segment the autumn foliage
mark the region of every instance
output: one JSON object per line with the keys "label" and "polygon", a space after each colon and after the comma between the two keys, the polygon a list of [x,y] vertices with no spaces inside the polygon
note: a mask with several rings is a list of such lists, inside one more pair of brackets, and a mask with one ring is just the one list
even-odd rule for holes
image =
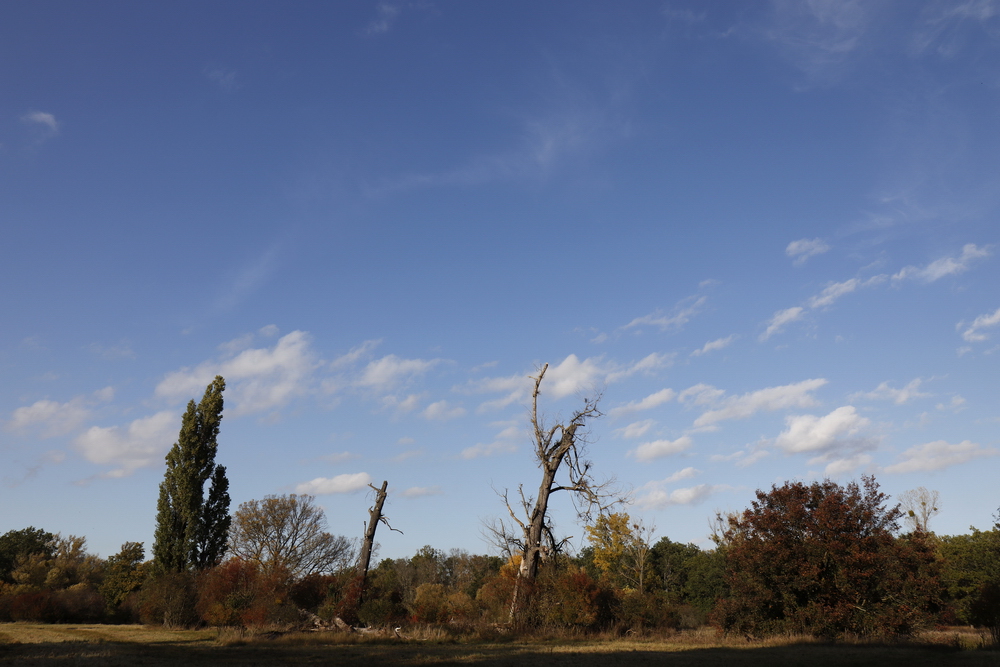
{"label": "autumn foliage", "polygon": [[897,507],[886,508],[887,495],[880,493],[873,477],[866,477],[860,487],[855,482],[843,487],[828,480],[807,485],[797,482],[773,487],[770,492],[757,491],[757,500],[741,514],[732,518],[726,536],[726,575],[731,594],[717,606],[715,620],[724,630],[754,636],[782,633],[804,633],[830,637],[848,634],[867,636],[910,634],[930,619],[937,606],[937,562],[924,534],[914,534],[900,540],[894,536],[901,513]]}

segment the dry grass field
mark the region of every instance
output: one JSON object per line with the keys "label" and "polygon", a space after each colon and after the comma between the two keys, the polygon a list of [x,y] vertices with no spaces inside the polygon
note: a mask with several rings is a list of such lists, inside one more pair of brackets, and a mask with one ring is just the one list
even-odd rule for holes
{"label": "dry grass field", "polygon": [[945,665],[1000,665],[1000,651],[983,649],[983,636],[968,630],[928,633],[914,641],[895,644],[850,643],[829,644],[806,638],[782,638],[757,642],[719,637],[710,629],[639,638],[538,637],[495,641],[456,640],[439,631],[415,631],[401,639],[377,638],[331,633],[277,633],[249,636],[214,629],[178,630],[141,626],[0,624],[0,663],[5,665],[134,667],[138,665],[196,667],[200,665],[413,665],[468,665],[526,667],[561,665],[576,667],[614,667],[618,665],[667,665],[681,667],[710,665],[782,667],[796,665],[816,667],[831,665],[904,665],[914,667]]}

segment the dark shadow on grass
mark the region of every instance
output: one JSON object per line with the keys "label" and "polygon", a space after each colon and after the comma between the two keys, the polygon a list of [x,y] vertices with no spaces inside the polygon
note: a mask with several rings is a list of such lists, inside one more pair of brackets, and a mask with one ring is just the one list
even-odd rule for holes
{"label": "dark shadow on grass", "polygon": [[679,651],[645,650],[641,649],[606,652],[593,651],[593,644],[578,646],[566,643],[536,644],[509,643],[498,644],[372,643],[340,645],[295,645],[261,642],[238,646],[163,644],[63,642],[62,643],[0,644],[0,665],[60,666],[73,665],[112,667],[163,666],[199,667],[203,665],[334,665],[370,667],[374,665],[467,665],[525,667],[560,665],[576,667],[614,667],[618,665],[668,665],[672,667],[698,667],[710,665],[784,667],[788,666],[819,667],[838,665],[878,666],[901,665],[908,667],[1000,665],[1000,651],[980,650],[959,650],[938,645],[865,645],[805,643],[774,647],[720,648],[696,648]]}

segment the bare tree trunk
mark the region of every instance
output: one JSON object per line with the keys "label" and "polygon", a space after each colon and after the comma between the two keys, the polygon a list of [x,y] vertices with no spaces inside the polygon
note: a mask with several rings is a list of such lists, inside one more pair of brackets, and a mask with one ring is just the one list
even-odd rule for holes
{"label": "bare tree trunk", "polygon": [[357,573],[362,591],[365,586],[374,544],[374,540],[378,524],[383,521],[382,510],[387,494],[387,479],[379,489],[369,484],[376,493],[376,501],[374,506],[369,509],[370,518],[365,533],[361,552],[357,566]]}
{"label": "bare tree trunk", "polygon": [[[578,432],[590,419],[601,416],[598,406],[600,395],[593,399],[584,399],[584,408],[574,413],[569,423],[546,427],[538,413],[538,400],[541,384],[548,367],[546,363],[534,379],[531,418],[536,459],[542,471],[542,478],[537,495],[533,498],[525,497],[522,486],[519,491],[524,520],[520,519],[511,506],[506,491],[502,494],[511,518],[520,528],[524,540],[515,540],[520,544],[522,557],[510,609],[511,621],[515,623],[537,577],[542,560],[558,548],[548,521],[548,506],[551,494],[557,491],[570,491],[581,516],[589,516],[593,510],[602,511],[621,500],[612,488],[614,482],[596,483],[591,476],[590,462],[582,459],[585,444]],[[567,483],[559,483],[556,478],[561,467],[568,478]],[[548,548],[544,543],[546,537],[550,543]]]}

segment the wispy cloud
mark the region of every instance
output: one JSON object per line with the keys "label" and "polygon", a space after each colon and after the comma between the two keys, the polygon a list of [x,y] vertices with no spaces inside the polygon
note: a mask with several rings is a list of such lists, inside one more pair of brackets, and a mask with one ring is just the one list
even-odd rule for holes
{"label": "wispy cloud", "polygon": [[992,252],[989,246],[978,247],[974,244],[970,243],[963,246],[961,254],[957,256],[945,256],[934,261],[923,267],[907,266],[892,276],[893,283],[898,283],[904,280],[915,280],[926,283],[933,282],[947,276],[966,272],[976,261],[990,256]]}
{"label": "wispy cloud", "polygon": [[694,477],[701,472],[693,467],[687,467],[668,476],[664,481],[666,483],[672,483]]}
{"label": "wispy cloud", "polygon": [[804,313],[804,308],[800,307],[792,307],[775,312],[771,319],[765,331],[758,337],[761,342],[768,340],[773,335],[782,331],[786,325],[797,320],[801,319]]}
{"label": "wispy cloud", "polygon": [[635,318],[627,324],[622,326],[620,330],[638,329],[644,327],[654,327],[664,332],[680,330],[693,316],[700,312],[707,299],[703,296],[686,300],[677,305],[669,314],[658,311],[639,317]]}
{"label": "wispy cloud", "polygon": [[822,378],[807,380],[792,384],[767,388],[720,400],[720,408],[706,411],[693,422],[696,427],[710,426],[724,420],[748,418],[758,412],[792,408],[811,407],[817,405],[817,401],[811,393],[828,383]]}
{"label": "wispy cloud", "polygon": [[850,395],[852,400],[860,398],[871,400],[889,400],[898,405],[902,405],[913,399],[920,398],[925,398],[932,395],[928,393],[920,392],[919,389],[923,381],[921,378],[915,378],[902,388],[898,389],[891,387],[888,382],[881,382],[876,389],[870,392],[863,392]]}
{"label": "wispy cloud", "polygon": [[[605,360],[602,356],[582,359],[572,353],[556,365],[549,365],[542,387],[544,395],[557,399],[583,392],[601,391],[603,385],[640,373],[648,374],[671,363],[672,356],[653,353],[636,362],[623,364]],[[456,387],[455,390],[467,393],[503,393],[502,397],[484,402],[478,408],[479,412],[499,409],[528,399],[533,386],[532,376],[536,376],[536,372],[517,374],[510,376],[478,379]]]}
{"label": "wispy cloud", "polygon": [[241,87],[236,78],[237,74],[235,70],[223,66],[215,65],[213,66],[206,66],[203,71],[205,77],[214,83],[223,91],[227,93],[233,93]]}
{"label": "wispy cloud", "polygon": [[669,491],[662,487],[669,482],[665,481],[651,482],[643,486],[636,500],[636,505],[646,510],[661,509],[669,506],[680,505],[689,505],[700,504],[716,493],[733,489],[727,485],[718,485],[702,484],[692,487],[676,489]]}
{"label": "wispy cloud", "polygon": [[447,421],[463,416],[466,412],[463,407],[449,404],[447,400],[442,400],[430,404],[424,411],[424,415],[428,420]]}
{"label": "wispy cloud", "polygon": [[690,448],[693,443],[689,436],[682,436],[673,441],[664,439],[643,443],[636,448],[629,451],[629,455],[642,462],[650,461],[680,453]]}
{"label": "wispy cloud", "polygon": [[794,0],[772,0],[772,21],[764,27],[764,36],[783,51],[792,63],[812,81],[821,81],[835,78],[840,66],[857,50],[870,26],[869,4],[860,0],[811,0],[807,3]]}
{"label": "wispy cloud", "polygon": [[631,439],[638,438],[644,436],[657,422],[651,419],[644,420],[631,423],[624,427],[618,429],[614,432],[622,438]]}
{"label": "wispy cloud", "polygon": [[810,298],[807,303],[810,308],[815,309],[828,307],[841,297],[863,287],[868,287],[882,283],[887,279],[887,275],[878,275],[865,280],[854,278],[838,283],[832,283],[825,287],[821,293]]}
{"label": "wispy cloud", "polygon": [[638,401],[634,401],[622,406],[611,409],[609,415],[613,418],[636,412],[652,409],[670,401],[676,396],[676,392],[672,389],[668,388],[664,388]]}
{"label": "wispy cloud", "polygon": [[294,397],[304,394],[312,381],[313,372],[320,366],[312,349],[309,335],[301,331],[293,331],[279,339],[273,347],[244,349],[230,358],[205,362],[194,368],[183,368],[167,375],[156,387],[155,394],[159,397],[175,400],[198,398],[215,375],[221,375],[227,379],[227,402],[232,400],[234,415],[264,412],[284,406]]}
{"label": "wispy cloud", "polygon": [[34,140],[38,145],[57,136],[60,131],[60,124],[53,114],[40,111],[31,111],[21,116],[21,121],[33,128]]}
{"label": "wispy cloud", "polygon": [[373,20],[369,22],[364,31],[364,35],[373,36],[387,33],[391,28],[393,23],[399,16],[401,9],[400,5],[387,2],[380,2],[377,7],[377,15]]}
{"label": "wispy cloud", "polygon": [[415,377],[422,375],[442,362],[442,359],[407,359],[391,354],[369,363],[356,381],[357,386],[378,391],[387,391],[391,390]]}
{"label": "wispy cloud", "polygon": [[322,495],[349,493],[364,489],[371,483],[372,479],[368,473],[362,472],[350,474],[343,474],[330,478],[319,477],[307,482],[299,483],[295,489],[296,494]]}
{"label": "wispy cloud", "polygon": [[720,338],[712,341],[706,342],[702,348],[695,350],[691,353],[691,356],[700,356],[712,351],[723,349],[727,347],[739,337],[735,333],[725,338]]}
{"label": "wispy cloud", "polygon": [[522,426],[504,422],[499,424],[505,427],[490,443],[480,443],[464,449],[460,454],[461,459],[469,460],[509,453],[517,450],[517,442],[525,436]]}
{"label": "wispy cloud", "polygon": [[745,468],[770,455],[769,451],[763,449],[755,448],[752,451],[742,450],[726,455],[714,455],[709,458],[714,462],[733,462],[738,468]]}
{"label": "wispy cloud", "polygon": [[983,314],[976,317],[971,324],[967,325],[964,321],[957,324],[956,329],[960,330],[966,328],[962,333],[962,338],[968,342],[981,342],[989,339],[989,334],[983,332],[984,329],[990,329],[1000,324],[1000,307],[992,313]]}
{"label": "wispy cloud", "polygon": [[790,242],[786,248],[785,252],[787,256],[793,259],[793,265],[798,266],[802,266],[811,257],[828,252],[831,248],[825,241],[819,238],[813,239],[802,239]]}
{"label": "wispy cloud", "polygon": [[440,486],[432,486],[428,487],[411,487],[399,493],[401,496],[407,498],[417,498],[438,495],[442,495],[442,491]]}
{"label": "wispy cloud", "polygon": [[37,401],[31,405],[15,409],[10,418],[5,424],[6,429],[22,433],[37,429],[40,437],[48,438],[66,435],[80,428],[90,416],[94,407],[113,398],[114,390],[110,386],[93,393],[75,397],[69,401],[62,403],[45,399]]}
{"label": "wispy cloud", "polygon": [[898,463],[885,467],[885,472],[892,473],[924,472],[939,470],[963,464],[978,458],[995,456],[1000,453],[995,447],[984,447],[976,443],[966,440],[956,444],[952,444],[944,440],[939,440],[909,448],[901,456],[902,460]]}

